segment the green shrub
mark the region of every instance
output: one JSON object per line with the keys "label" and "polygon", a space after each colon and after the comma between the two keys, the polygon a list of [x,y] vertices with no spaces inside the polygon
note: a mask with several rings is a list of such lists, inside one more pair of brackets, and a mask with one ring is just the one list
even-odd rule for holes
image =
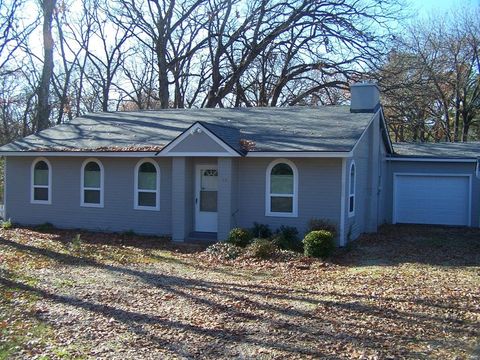
{"label": "green shrub", "polygon": [[238,246],[242,247],[246,247],[250,242],[253,238],[251,234],[248,230],[241,228],[233,228],[230,232],[227,239],[227,243]]}
{"label": "green shrub", "polygon": [[3,220],[1,223],[1,228],[5,230],[11,229],[13,226],[12,221],[11,223],[11,219],[7,219],[9,220]]}
{"label": "green shrub", "polygon": [[318,230],[309,232],[302,241],[304,245],[304,254],[309,257],[314,257],[325,258],[329,256],[335,248],[334,237],[332,233],[328,231],[324,230]]}
{"label": "green shrub", "polygon": [[130,237],[136,236],[136,234],[134,230],[130,229],[130,230],[125,231],[121,234],[128,237]]}
{"label": "green shrub", "polygon": [[331,233],[333,237],[335,237],[337,233],[337,227],[334,223],[329,220],[323,219],[311,218],[308,224],[308,232],[323,230],[327,231]]}
{"label": "green shrub", "polygon": [[272,232],[269,226],[265,224],[259,224],[261,223],[254,222],[254,224],[251,230],[251,232],[255,238],[261,238],[266,239],[271,237],[272,236]]}
{"label": "green shrub", "polygon": [[39,225],[35,227],[35,231],[36,230],[40,232],[46,232],[51,231],[55,229],[53,224],[49,223],[50,222],[46,222],[44,223]]}
{"label": "green shrub", "polygon": [[256,258],[265,259],[269,258],[276,254],[277,250],[278,250],[276,246],[268,239],[256,238],[252,242],[247,248],[247,252],[246,253],[248,257],[252,257]]}
{"label": "green shrub", "polygon": [[298,231],[296,227],[286,226],[282,225],[276,232],[275,237],[274,235],[273,243],[279,247],[279,249],[300,251],[302,248],[302,244],[298,237]]}
{"label": "green shrub", "polygon": [[82,241],[81,238],[81,234],[76,234],[75,237],[73,237],[69,245],[71,251],[77,252],[81,250]]}
{"label": "green shrub", "polygon": [[210,245],[205,251],[210,254],[220,259],[225,260],[231,260],[235,259],[242,254],[243,250],[241,247],[228,243],[215,243],[217,244]]}

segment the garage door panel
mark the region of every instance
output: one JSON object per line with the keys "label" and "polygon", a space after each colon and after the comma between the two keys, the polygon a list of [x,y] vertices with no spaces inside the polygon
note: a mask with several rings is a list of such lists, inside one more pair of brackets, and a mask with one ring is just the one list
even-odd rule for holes
{"label": "garage door panel", "polygon": [[400,223],[435,224],[454,225],[469,225],[469,207],[470,185],[469,177],[465,176],[435,176],[413,175],[396,175],[395,180],[395,222]]}

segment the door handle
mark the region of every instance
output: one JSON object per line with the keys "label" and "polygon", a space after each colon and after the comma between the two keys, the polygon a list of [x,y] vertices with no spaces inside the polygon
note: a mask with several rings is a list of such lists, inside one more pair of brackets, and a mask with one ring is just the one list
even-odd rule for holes
{"label": "door handle", "polygon": [[198,198],[195,198],[195,204],[198,204]]}

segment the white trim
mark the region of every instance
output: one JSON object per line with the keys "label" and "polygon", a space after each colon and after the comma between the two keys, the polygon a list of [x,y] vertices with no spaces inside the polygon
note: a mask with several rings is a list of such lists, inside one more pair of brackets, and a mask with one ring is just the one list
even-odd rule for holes
{"label": "white trim", "polygon": [[[160,168],[157,162],[149,158],[145,158],[138,161],[134,169],[134,209],[138,210],[142,210],[159,211],[160,209]],[[156,190],[144,190],[138,189],[138,173],[140,166],[145,163],[150,163],[155,167],[156,171]],[[139,192],[147,192],[156,193],[156,206],[142,206],[138,205],[138,198]]]}
{"label": "white trim", "polygon": [[[80,175],[81,180],[80,181],[81,185],[80,192],[80,207],[91,207],[104,208],[104,168],[102,163],[98,159],[94,158],[88,158],[82,163]],[[84,188],[84,168],[89,162],[93,162],[99,165],[100,171],[100,188]],[[84,203],[84,190],[95,190],[100,191],[100,203]]]}
{"label": "white trim", "polygon": [[[383,124],[384,130],[386,134],[385,135],[388,141],[388,149],[390,153],[394,153],[394,150],[392,142],[390,136],[388,126],[386,122],[385,116],[384,113],[383,108],[384,107],[380,106],[381,116],[381,120]],[[383,137],[383,136],[381,133],[380,135]]]}
{"label": "white trim", "polygon": [[342,165],[341,186],[341,190],[340,219],[340,229],[339,234],[340,246],[345,246],[346,242],[345,235],[345,217],[346,195],[346,163],[347,163],[346,159],[342,159]]}
{"label": "white trim", "polygon": [[396,210],[397,187],[396,185],[397,181],[397,177],[402,176],[423,176],[433,177],[437,176],[446,177],[467,177],[469,180],[469,187],[468,202],[469,200],[468,209],[468,221],[467,226],[469,227],[471,226],[472,212],[472,174],[457,173],[459,174],[445,173],[423,173],[401,172],[393,172],[393,196],[392,207],[393,205],[392,214],[392,224],[397,224],[396,215],[397,217]]}
{"label": "white trim", "polygon": [[269,151],[271,152],[263,151],[253,151],[247,153],[245,157],[271,157],[275,158],[279,157],[300,158],[349,158],[353,156],[352,152],[324,152],[316,151],[318,152],[312,151],[293,151],[289,152],[281,151]]}
{"label": "white trim", "polygon": [[173,153],[160,153],[156,156],[161,157],[236,157],[241,155],[233,155],[222,152],[175,152]]}
{"label": "white trim", "polygon": [[[51,164],[48,159],[42,157],[38,157],[32,162],[30,176],[31,176],[30,187],[31,196],[30,197],[30,202],[33,204],[43,204],[50,205],[52,202],[52,168]],[[40,185],[34,185],[34,169],[36,164],[41,161],[46,163],[48,167],[48,186]],[[34,188],[48,188],[48,201],[40,200],[34,200]]]}
{"label": "white trim", "polygon": [[[355,163],[354,159],[350,164],[348,176],[349,177],[348,186],[348,195],[349,193],[348,200],[348,216],[352,218],[355,214],[356,202],[356,182],[357,172]],[[354,171],[353,182],[353,192],[352,194],[351,189],[352,175],[351,177],[352,167]],[[350,198],[353,197],[353,209],[351,212],[350,207]]]}
{"label": "white trim", "polygon": [[4,220],[8,219],[7,216],[7,159],[5,156],[4,161],[4,172],[3,174],[4,178],[4,182],[3,187],[4,185],[3,192],[4,190],[3,205],[3,218]]}
{"label": "white trim", "polygon": [[479,178],[480,178],[480,159],[478,159],[476,163],[476,177]]}
{"label": "white trim", "polygon": [[4,156],[7,157],[11,156],[34,157],[40,156],[57,157],[120,157],[150,157],[155,156],[160,152],[133,152],[135,151],[127,152],[117,152],[97,151],[99,152],[91,151],[86,152],[78,151],[39,151],[35,152],[31,151],[7,151],[5,152],[0,152],[0,156]]}
{"label": "white trim", "polygon": [[351,151],[353,153],[356,149],[359,144],[360,143],[367,132],[369,128],[373,122],[378,113],[380,112],[381,108],[379,108],[372,116],[367,125],[362,133],[360,137],[356,142],[353,147]]}
{"label": "white trim", "polygon": [[403,158],[399,157],[386,157],[387,162],[388,161],[392,161],[413,162],[449,162],[456,163],[454,162],[463,163],[474,163],[478,161],[475,159],[464,159],[442,158],[411,158],[407,157]]}
{"label": "white trim", "polygon": [[[204,132],[208,136],[226,151],[230,156],[235,157],[240,157],[240,154],[233,149],[222,140],[200,123],[197,122],[185,131],[161,150],[162,155],[177,156],[229,156],[222,152],[206,153],[189,152],[175,153],[172,154],[171,152],[177,145],[188,137],[198,133]],[[214,155],[202,155],[204,154],[216,154]]]}
{"label": "white trim", "polygon": [[[282,158],[271,161],[266,170],[266,181],[265,204],[265,216],[276,217],[298,217],[298,189],[299,177],[298,170],[296,166],[292,161]],[[293,194],[272,194],[270,189],[271,177],[271,172],[274,166],[281,163],[286,163],[292,170],[294,178],[293,185]],[[292,197],[292,212],[284,213],[286,212],[271,212],[271,196],[288,197]]]}

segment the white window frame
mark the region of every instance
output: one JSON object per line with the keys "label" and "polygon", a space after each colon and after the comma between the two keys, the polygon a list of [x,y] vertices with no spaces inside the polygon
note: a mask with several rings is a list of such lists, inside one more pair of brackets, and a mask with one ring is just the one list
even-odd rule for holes
{"label": "white window frame", "polygon": [[[272,217],[298,217],[298,170],[296,166],[292,161],[285,159],[276,159],[269,164],[266,170],[266,182],[265,205],[265,215]],[[293,194],[279,194],[271,193],[271,172],[274,166],[281,163],[286,163],[292,170],[294,178],[293,181]],[[271,212],[271,196],[288,197],[292,197],[292,212]]]}
{"label": "white window frame", "polygon": [[[82,207],[89,207],[104,208],[104,168],[102,163],[98,159],[94,158],[88,158],[82,163],[80,175],[80,180],[81,184],[80,189],[80,193],[81,198],[80,205]],[[86,165],[91,162],[93,162],[99,165],[100,171],[100,188],[92,188],[84,186],[84,172]],[[100,203],[96,204],[97,203],[85,203],[84,194],[84,190],[100,190]]]}
{"label": "white window frame", "polygon": [[[138,210],[142,210],[159,211],[160,209],[160,168],[157,162],[152,159],[147,158],[145,159],[141,159],[136,165],[134,171],[134,209]],[[145,163],[151,163],[155,168],[157,173],[156,184],[156,190],[144,190],[138,188],[138,178],[140,166]],[[156,207],[150,206],[142,206],[138,205],[139,192],[145,192],[156,193]]]}
{"label": "white window frame", "polygon": [[[348,186],[348,194],[349,192],[348,201],[348,213],[349,217],[351,217],[355,215],[356,200],[356,183],[357,171],[355,163],[355,161],[352,161],[350,165],[348,175],[349,179]],[[350,202],[352,197],[353,199],[353,208],[351,211],[350,206]],[[351,191],[352,189],[352,167],[354,171],[353,178],[353,192]]]}
{"label": "white window frame", "polygon": [[[50,205],[52,202],[52,167],[50,161],[43,157],[38,157],[32,162],[31,169],[31,204],[43,204]],[[48,186],[40,185],[34,185],[34,173],[36,164],[41,161],[46,163],[48,167]],[[35,200],[34,195],[34,188],[48,188],[48,201],[42,200]]]}

